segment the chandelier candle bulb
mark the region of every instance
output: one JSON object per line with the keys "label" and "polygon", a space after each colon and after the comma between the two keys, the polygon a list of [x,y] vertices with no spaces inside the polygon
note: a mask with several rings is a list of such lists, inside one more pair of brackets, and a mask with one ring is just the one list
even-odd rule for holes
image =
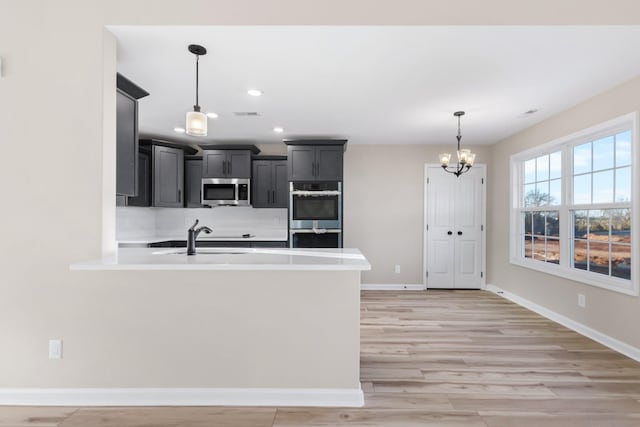
{"label": "chandelier candle bulb", "polygon": [[448,166],[448,165],[450,161],[451,154],[449,153],[444,153],[439,155],[440,159],[440,162],[442,166]]}

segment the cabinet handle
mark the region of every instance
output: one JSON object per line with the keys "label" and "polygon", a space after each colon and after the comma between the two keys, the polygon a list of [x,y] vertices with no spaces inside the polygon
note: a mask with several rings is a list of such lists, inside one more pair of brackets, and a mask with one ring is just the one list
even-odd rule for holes
{"label": "cabinet handle", "polygon": [[312,176],[316,177],[316,164],[314,161],[312,164]]}
{"label": "cabinet handle", "polygon": [[463,232],[462,231],[458,231],[457,233],[459,236],[463,235]]}
{"label": "cabinet handle", "polygon": [[231,175],[232,173],[232,162],[230,161],[228,161],[228,174]]}
{"label": "cabinet handle", "polygon": [[276,202],[276,200],[275,191],[272,191],[272,204],[275,204]]}
{"label": "cabinet handle", "polygon": [[178,189],[178,202],[182,202],[182,198],[181,196],[182,194],[180,189]]}
{"label": "cabinet handle", "polygon": [[270,197],[271,199],[271,193],[269,190],[267,193],[267,204],[270,204],[271,202]]}
{"label": "cabinet handle", "polygon": [[226,175],[226,160],[223,160],[222,174],[225,175]]}

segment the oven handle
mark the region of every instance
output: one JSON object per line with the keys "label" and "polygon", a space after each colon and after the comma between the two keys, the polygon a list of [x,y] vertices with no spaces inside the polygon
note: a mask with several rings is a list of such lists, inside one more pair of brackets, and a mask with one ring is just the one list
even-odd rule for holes
{"label": "oven handle", "polygon": [[332,190],[322,191],[312,191],[294,190],[296,191],[291,191],[290,194],[296,196],[309,196],[313,197],[326,196],[337,196],[341,195],[341,191]]}

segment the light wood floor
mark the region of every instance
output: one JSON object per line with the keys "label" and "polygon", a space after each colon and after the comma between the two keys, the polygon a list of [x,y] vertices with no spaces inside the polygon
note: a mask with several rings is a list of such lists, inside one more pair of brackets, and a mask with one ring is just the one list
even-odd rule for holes
{"label": "light wood floor", "polygon": [[306,426],[443,426],[535,427],[604,426],[609,427],[640,426],[640,364],[607,348],[488,292],[476,291],[382,292],[370,291],[362,293],[361,375],[366,401],[365,407],[356,409],[183,407],[175,408],[76,408],[0,407],[0,426],[126,427],[223,426],[235,427]]}

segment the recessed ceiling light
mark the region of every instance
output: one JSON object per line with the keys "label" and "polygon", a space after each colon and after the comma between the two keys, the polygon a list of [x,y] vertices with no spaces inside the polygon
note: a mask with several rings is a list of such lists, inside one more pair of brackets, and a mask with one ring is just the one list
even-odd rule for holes
{"label": "recessed ceiling light", "polygon": [[284,128],[280,127],[274,127],[273,130],[275,133],[282,133],[284,132]]}
{"label": "recessed ceiling light", "polygon": [[215,119],[219,117],[217,113],[213,112],[208,112],[206,115],[208,118]]}
{"label": "recessed ceiling light", "polygon": [[246,91],[248,92],[247,93],[252,96],[257,97],[261,96],[263,93],[263,92],[257,89],[250,89]]}
{"label": "recessed ceiling light", "polygon": [[180,127],[176,127],[175,126],[174,131],[180,133],[184,133],[185,131],[185,129]]}

